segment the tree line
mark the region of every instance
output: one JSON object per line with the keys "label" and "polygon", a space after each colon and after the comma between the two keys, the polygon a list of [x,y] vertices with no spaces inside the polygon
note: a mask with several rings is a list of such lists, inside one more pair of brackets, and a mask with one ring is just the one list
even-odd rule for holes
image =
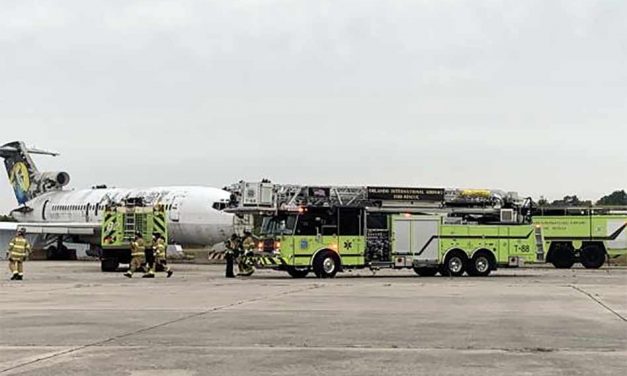
{"label": "tree line", "polygon": [[7,215],[0,215],[0,222],[15,222],[15,219]]}
{"label": "tree line", "polygon": [[597,206],[627,206],[627,193],[624,189],[623,190],[615,191],[610,194],[604,196],[595,202],[591,200],[582,200],[576,195],[566,195],[563,199],[550,202],[544,197],[541,196],[540,200],[538,200],[537,205],[543,207],[587,207],[596,205]]}

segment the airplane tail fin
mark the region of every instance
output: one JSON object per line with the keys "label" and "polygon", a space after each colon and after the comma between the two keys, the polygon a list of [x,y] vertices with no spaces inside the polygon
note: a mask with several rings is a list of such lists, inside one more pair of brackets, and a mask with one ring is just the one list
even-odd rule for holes
{"label": "airplane tail fin", "polygon": [[19,204],[23,204],[45,192],[42,188],[42,183],[44,179],[31,158],[30,153],[37,154],[56,155],[58,154],[35,149],[28,149],[23,142],[17,141],[0,146],[0,157],[4,158],[4,163],[8,174],[9,180]]}

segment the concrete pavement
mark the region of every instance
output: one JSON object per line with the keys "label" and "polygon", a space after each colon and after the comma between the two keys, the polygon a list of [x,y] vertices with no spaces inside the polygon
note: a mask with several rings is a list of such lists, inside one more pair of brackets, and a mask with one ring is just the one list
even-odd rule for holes
{"label": "concrete pavement", "polygon": [[249,279],[224,280],[222,266],[196,265],[174,265],[175,275],[170,280],[162,276],[154,280],[127,279],[118,274],[100,273],[98,262],[33,262],[27,264],[25,282],[0,282],[0,375],[356,375],[460,375],[618,375],[627,370],[627,269],[584,270],[524,269],[502,270],[487,278],[418,278],[411,272],[384,271],[374,277],[367,271],[342,275],[335,280],[294,280],[282,273],[261,270]]}

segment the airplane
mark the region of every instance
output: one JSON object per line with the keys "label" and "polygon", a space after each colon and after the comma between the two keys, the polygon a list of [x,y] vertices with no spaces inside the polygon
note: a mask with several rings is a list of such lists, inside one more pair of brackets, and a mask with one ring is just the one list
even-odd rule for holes
{"label": "airplane", "polygon": [[[0,222],[0,232],[15,231],[19,228],[25,228],[29,235],[37,234],[45,243],[47,259],[70,259],[70,253],[63,241],[90,244],[89,254],[99,254],[101,224],[104,208],[108,205],[118,205],[124,201],[140,199],[146,205],[160,204],[165,207],[168,223],[168,238],[172,244],[212,246],[221,242],[234,232],[234,216],[222,210],[227,207],[231,194],[221,189],[201,186],[183,186],[140,188],[108,188],[104,186],[96,186],[90,189],[70,190],[66,188],[70,181],[70,175],[66,172],[39,172],[31,157],[32,154],[54,156],[58,156],[58,153],[27,147],[24,142],[16,141],[0,146],[0,157],[4,159],[6,169],[19,206],[9,214],[18,222]],[[103,271],[105,266],[103,259]]]}

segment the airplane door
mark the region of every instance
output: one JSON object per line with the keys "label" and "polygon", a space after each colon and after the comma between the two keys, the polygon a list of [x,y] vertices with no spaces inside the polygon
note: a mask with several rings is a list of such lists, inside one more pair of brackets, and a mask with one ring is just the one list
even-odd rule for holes
{"label": "airplane door", "polygon": [[46,216],[46,212],[48,204],[49,204],[49,200],[46,200],[43,206],[42,211],[42,220],[45,221],[47,220]]}
{"label": "airplane door", "polygon": [[180,218],[180,211],[181,207],[182,197],[178,196],[175,196],[172,201],[169,213],[170,220],[174,222],[179,222]]}

